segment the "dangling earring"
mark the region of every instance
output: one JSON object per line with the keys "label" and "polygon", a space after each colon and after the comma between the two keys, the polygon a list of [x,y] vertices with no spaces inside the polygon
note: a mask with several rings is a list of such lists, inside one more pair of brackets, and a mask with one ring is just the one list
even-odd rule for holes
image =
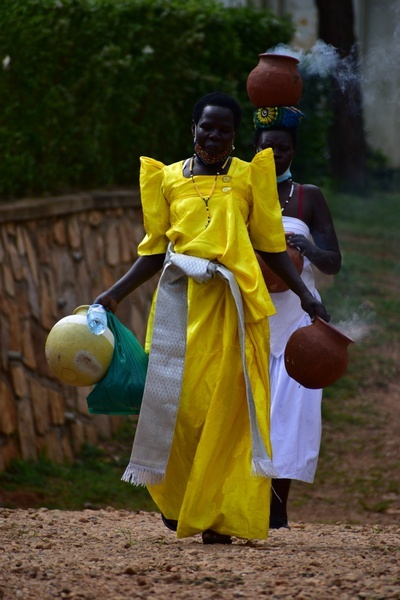
{"label": "dangling earring", "polygon": [[235,150],[235,146],[233,142],[232,143],[232,151]]}

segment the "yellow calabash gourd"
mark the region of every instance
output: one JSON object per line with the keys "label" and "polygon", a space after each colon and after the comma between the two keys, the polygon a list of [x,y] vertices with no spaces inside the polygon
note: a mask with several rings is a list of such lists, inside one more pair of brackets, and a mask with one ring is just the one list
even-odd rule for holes
{"label": "yellow calabash gourd", "polygon": [[101,380],[107,372],[114,352],[114,336],[108,327],[102,335],[95,335],[88,329],[86,317],[88,305],[83,305],[76,308],[71,315],[63,318],[55,324],[49,333],[45,346],[45,355],[50,369],[55,376],[65,383],[75,386],[91,386]]}

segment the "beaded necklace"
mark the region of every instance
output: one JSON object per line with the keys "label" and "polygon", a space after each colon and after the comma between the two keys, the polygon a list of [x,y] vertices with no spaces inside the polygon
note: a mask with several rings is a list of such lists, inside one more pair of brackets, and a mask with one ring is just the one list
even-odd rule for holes
{"label": "beaded necklace", "polygon": [[288,197],[281,208],[281,212],[283,213],[287,205],[292,197],[294,189],[294,184],[291,178],[289,178],[288,181],[290,182],[291,186],[290,191]]}
{"label": "beaded necklace", "polygon": [[[221,175],[219,171],[216,173],[212,187],[208,195],[204,196],[200,191],[195,181],[193,173],[194,155],[190,161],[189,168],[190,176],[193,183],[194,187],[200,198],[204,201],[206,209],[207,217],[207,221],[205,227],[206,229],[211,221],[211,217],[209,207],[209,202],[214,191],[216,186],[218,176]],[[221,171],[224,169],[228,162],[230,156],[228,156],[221,167]]]}
{"label": "beaded necklace", "polygon": [[230,155],[235,148],[233,144],[231,148],[215,155],[211,155],[205,150],[196,142],[194,150],[197,157],[203,164],[207,166],[216,164],[223,161],[225,159],[230,156]]}

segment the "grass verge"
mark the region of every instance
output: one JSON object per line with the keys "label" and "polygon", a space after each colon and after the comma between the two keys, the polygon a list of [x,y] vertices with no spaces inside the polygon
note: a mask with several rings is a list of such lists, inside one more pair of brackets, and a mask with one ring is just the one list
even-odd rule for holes
{"label": "grass verge", "polygon": [[115,437],[99,446],[86,445],[78,459],[72,464],[55,464],[43,457],[36,461],[27,461],[17,460],[12,462],[6,472],[0,474],[0,505],[10,508],[31,508],[46,507],[50,509],[73,510],[81,510],[85,508],[99,509],[111,506],[118,509],[135,510],[157,510],[146,488],[133,486],[121,481],[121,477],[129,460],[130,449],[132,442],[132,428],[128,422]]}

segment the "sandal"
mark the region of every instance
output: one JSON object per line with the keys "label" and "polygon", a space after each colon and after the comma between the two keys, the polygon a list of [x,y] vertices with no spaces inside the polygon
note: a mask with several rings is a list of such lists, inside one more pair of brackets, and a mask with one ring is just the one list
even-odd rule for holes
{"label": "sandal", "polygon": [[167,519],[162,513],[161,516],[161,517],[164,524],[167,528],[171,530],[176,532],[177,531],[178,521],[176,520]]}
{"label": "sandal", "polygon": [[218,533],[212,530],[207,530],[202,533],[202,538],[203,544],[231,544],[232,542],[231,536]]}

